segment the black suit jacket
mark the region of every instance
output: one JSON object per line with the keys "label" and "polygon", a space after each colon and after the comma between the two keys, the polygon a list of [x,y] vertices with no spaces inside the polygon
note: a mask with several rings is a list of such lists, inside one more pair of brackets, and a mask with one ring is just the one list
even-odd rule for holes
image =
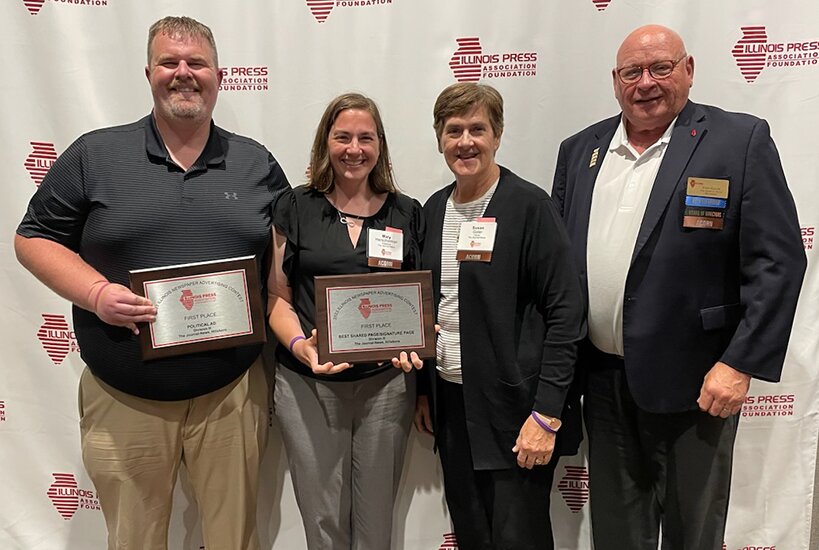
{"label": "black suit jacket", "polygon": [[[626,281],[623,314],[624,359],[629,386],[637,404],[646,411],[667,413],[694,409],[705,374],[718,360],[762,380],[779,381],[806,261],[796,211],[767,122],[751,115],[728,112],[689,101],[679,116],[652,189],[634,249]],[[569,232],[575,258],[585,284],[588,222],[595,181],[621,117],[617,116],[591,126],[561,143],[552,193]],[[722,230],[684,228],[682,224],[688,177],[729,179],[729,196]],[[596,162],[590,162],[594,151],[598,151]],[[592,360],[582,366],[593,369]]]}

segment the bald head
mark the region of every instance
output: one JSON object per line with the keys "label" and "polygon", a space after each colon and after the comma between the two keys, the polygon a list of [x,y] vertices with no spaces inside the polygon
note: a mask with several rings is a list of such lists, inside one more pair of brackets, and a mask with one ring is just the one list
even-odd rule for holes
{"label": "bald head", "polygon": [[[615,95],[621,107],[629,135],[643,133],[649,138],[659,138],[686,105],[690,88],[693,83],[694,62],[692,57],[687,55],[683,39],[674,31],[661,25],[646,25],[631,32],[625,39],[617,52],[616,65],[612,72]],[[640,74],[639,79],[627,78],[625,83],[620,75],[630,72],[622,69],[629,69]],[[671,66],[671,72],[666,71]],[[666,70],[658,69],[663,66]]]}
{"label": "bald head", "polygon": [[617,52],[616,67],[623,67],[623,56],[642,50],[654,50],[659,47],[663,47],[668,51],[674,51],[674,59],[683,55],[686,51],[684,43],[681,37],[673,30],[660,25],[645,25],[634,30],[626,37]]}

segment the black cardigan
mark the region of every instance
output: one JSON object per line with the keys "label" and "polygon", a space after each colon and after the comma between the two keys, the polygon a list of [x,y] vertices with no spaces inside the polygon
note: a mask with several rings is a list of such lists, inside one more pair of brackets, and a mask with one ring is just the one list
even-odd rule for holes
{"label": "black cardigan", "polygon": [[[569,410],[564,411],[568,391],[573,379],[578,341],[585,335],[585,305],[578,274],[570,254],[568,238],[553,202],[545,191],[501,166],[500,181],[484,215],[496,219],[498,228],[491,262],[462,262],[459,274],[459,305],[464,398],[471,450],[476,469],[496,469],[514,467],[515,457],[511,450],[525,420],[533,409],[545,415],[561,417],[565,424],[559,435],[556,454],[573,454],[581,437],[577,403],[571,400]],[[443,221],[447,199],[455,188],[454,183],[432,195],[424,206],[427,231],[422,257],[423,268],[432,270],[435,305],[440,302],[441,250]],[[420,391],[430,395],[435,411],[435,364],[426,366]]]}

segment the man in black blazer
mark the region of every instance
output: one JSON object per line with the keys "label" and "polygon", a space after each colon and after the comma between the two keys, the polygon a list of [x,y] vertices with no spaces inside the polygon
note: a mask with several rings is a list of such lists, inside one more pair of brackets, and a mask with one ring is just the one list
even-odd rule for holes
{"label": "man in black blazer", "polygon": [[661,524],[663,549],[708,550],[722,548],[729,493],[733,445],[740,411],[752,379],[779,381],[806,261],[796,211],[767,122],[758,118],[692,102],[687,99],[693,80],[694,62],[677,33],[667,28],[653,25],[635,29],[621,45],[611,77],[622,114],[602,121],[565,140],[560,148],[552,193],[568,229],[589,302],[589,337],[580,352],[578,369],[586,374],[584,415],[589,435],[592,531],[596,550],[656,550]]}

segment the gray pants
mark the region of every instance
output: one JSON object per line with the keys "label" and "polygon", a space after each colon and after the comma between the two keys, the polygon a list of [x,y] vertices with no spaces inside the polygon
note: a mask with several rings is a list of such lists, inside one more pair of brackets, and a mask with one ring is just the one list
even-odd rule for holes
{"label": "gray pants", "polygon": [[391,547],[393,505],[399,485],[415,401],[415,376],[394,368],[360,381],[337,382],[313,379],[279,366],[277,370],[274,398],[275,411],[283,437],[297,501],[302,517],[309,550],[385,550]]}

